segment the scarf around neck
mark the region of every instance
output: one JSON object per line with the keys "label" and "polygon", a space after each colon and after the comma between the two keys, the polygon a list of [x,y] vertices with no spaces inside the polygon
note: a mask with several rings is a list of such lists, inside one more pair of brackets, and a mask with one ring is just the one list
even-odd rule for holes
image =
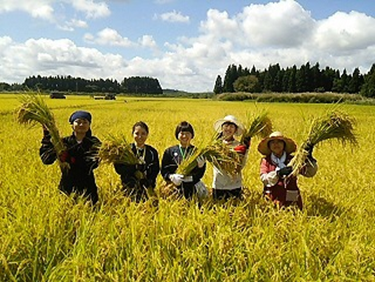
{"label": "scarf around neck", "polygon": [[282,158],[278,158],[275,154],[274,156],[274,153],[271,153],[271,158],[272,162],[274,162],[277,166],[277,167],[281,169],[282,168],[286,167],[285,160],[286,162],[286,152],[284,151],[281,157]]}

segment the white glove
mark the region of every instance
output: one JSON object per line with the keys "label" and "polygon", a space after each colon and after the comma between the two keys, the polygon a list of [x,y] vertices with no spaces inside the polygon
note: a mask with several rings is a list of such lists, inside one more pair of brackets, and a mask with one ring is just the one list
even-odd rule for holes
{"label": "white glove", "polygon": [[197,160],[196,158],[198,168],[201,168],[205,165],[206,161],[205,157],[202,155],[198,157],[197,156]]}
{"label": "white glove", "polygon": [[174,185],[179,186],[180,186],[183,180],[184,176],[185,175],[177,174],[173,174],[169,175],[169,178]]}

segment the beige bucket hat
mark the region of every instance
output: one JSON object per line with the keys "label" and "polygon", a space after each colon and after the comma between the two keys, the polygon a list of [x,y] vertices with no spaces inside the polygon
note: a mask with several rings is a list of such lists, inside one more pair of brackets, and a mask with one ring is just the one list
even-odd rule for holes
{"label": "beige bucket hat", "polygon": [[243,125],[235,116],[231,115],[227,115],[222,119],[217,120],[214,124],[214,128],[217,132],[221,132],[222,130],[222,125],[227,122],[229,122],[234,124],[237,126],[237,130],[235,133],[236,136],[239,136],[243,134],[245,130],[244,126]]}
{"label": "beige bucket hat", "polygon": [[266,156],[271,154],[271,151],[268,145],[269,141],[277,139],[278,140],[283,140],[285,143],[285,147],[284,149],[287,154],[289,154],[295,151],[296,151],[297,146],[295,142],[291,139],[284,136],[281,132],[277,131],[275,131],[261,141],[258,146],[258,150],[262,155],[266,155]]}

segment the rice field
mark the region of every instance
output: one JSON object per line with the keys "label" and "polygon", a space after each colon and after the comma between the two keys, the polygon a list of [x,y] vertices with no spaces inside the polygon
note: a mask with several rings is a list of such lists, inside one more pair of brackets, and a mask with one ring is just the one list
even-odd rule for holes
{"label": "rice field", "polygon": [[[343,147],[338,143],[323,143],[314,150],[314,157],[318,160],[319,170],[313,179],[299,178],[304,204],[304,211],[276,210],[261,197],[262,187],[259,177],[259,165],[261,156],[256,149],[260,139],[253,139],[244,174],[245,200],[239,203],[215,204],[209,200],[200,206],[193,201],[157,198],[139,204],[132,202],[119,192],[120,178],[111,165],[101,164],[95,173],[99,189],[100,205],[94,212],[84,200],[77,203],[57,190],[60,174],[58,165],[44,166],[40,160],[38,152],[42,135],[42,127],[28,128],[15,122],[14,110],[20,103],[15,95],[0,95],[0,281],[375,281],[375,209],[374,168],[372,164],[374,153],[372,144],[375,139],[375,106],[340,105],[339,109],[356,118],[357,147]],[[150,131],[148,142],[159,151],[160,157],[167,147],[177,144],[174,135],[175,126],[181,121],[188,120],[197,132],[192,143],[199,146],[212,138],[214,121],[231,113],[244,122],[249,114],[267,109],[275,129],[294,139],[299,145],[303,142],[313,118],[325,113],[333,105],[315,104],[290,104],[239,102],[229,102],[189,99],[120,98],[115,101],[94,100],[87,97],[69,96],[66,100],[45,100],[55,115],[58,127],[63,137],[72,133],[67,117],[76,109],[85,109],[93,114],[92,132],[102,141],[110,134],[124,133],[131,141],[131,126],[140,119],[149,125]],[[212,169],[209,165],[202,181],[211,187]],[[159,177],[158,188],[164,184]]]}

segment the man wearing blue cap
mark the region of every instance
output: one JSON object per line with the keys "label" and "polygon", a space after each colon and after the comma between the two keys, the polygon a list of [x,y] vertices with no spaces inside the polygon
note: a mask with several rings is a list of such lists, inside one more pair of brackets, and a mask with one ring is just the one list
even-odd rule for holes
{"label": "man wearing blue cap", "polygon": [[94,205],[98,200],[98,194],[93,169],[97,168],[98,166],[97,150],[101,143],[99,139],[92,135],[90,127],[93,118],[89,112],[80,110],[75,112],[69,117],[69,121],[72,126],[73,132],[71,136],[63,138],[63,142],[66,148],[64,152],[58,156],[57,155],[54,149],[49,132],[45,128],[40,151],[40,156],[43,163],[47,165],[54,163],[58,157],[60,161],[69,163],[69,170],[63,171],[59,186],[59,189],[66,194],[74,193],[89,198]]}

